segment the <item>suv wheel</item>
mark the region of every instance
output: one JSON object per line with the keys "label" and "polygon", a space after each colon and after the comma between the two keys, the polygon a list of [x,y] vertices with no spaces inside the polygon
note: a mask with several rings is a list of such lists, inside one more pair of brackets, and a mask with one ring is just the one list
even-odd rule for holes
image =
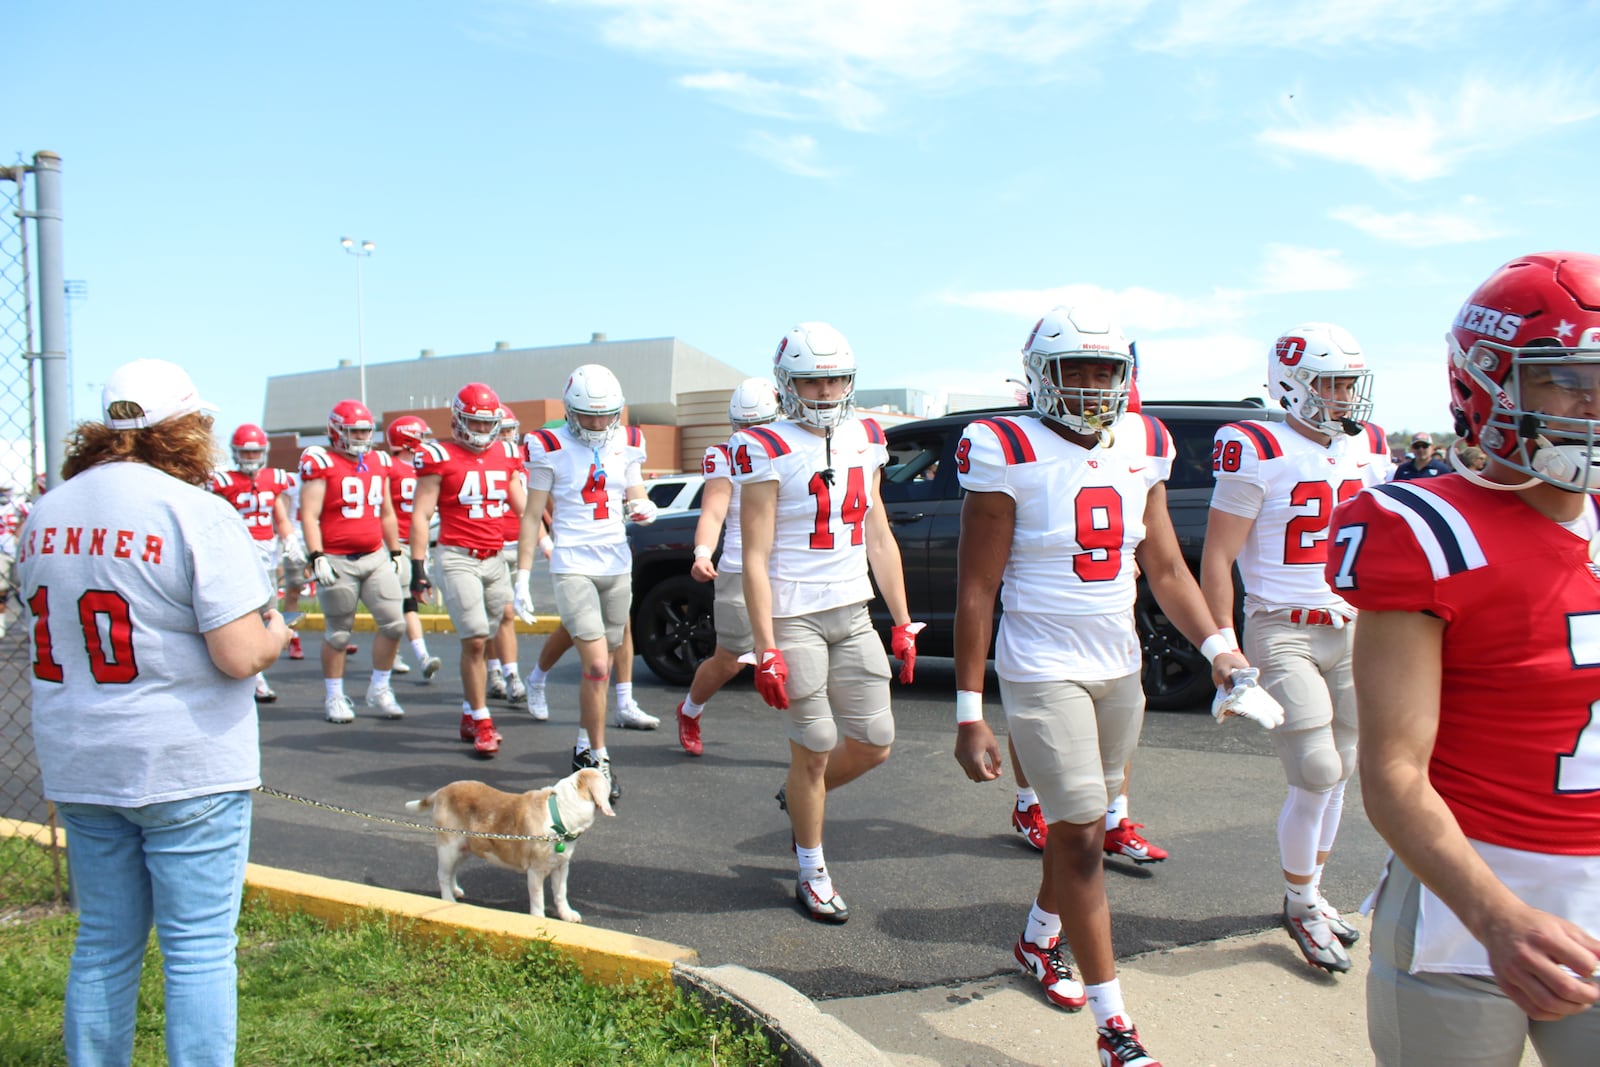
{"label": "suv wheel", "polygon": [[1145,582],[1140,580],[1135,606],[1135,620],[1143,654],[1142,680],[1148,708],[1155,710],[1183,710],[1203,706],[1208,709],[1214,690],[1211,679],[1211,669],[1205,658],[1163,613]]}
{"label": "suv wheel", "polygon": [[666,579],[651,587],[642,600],[634,619],[634,635],[638,653],[656,676],[670,685],[685,686],[690,684],[697,666],[715,650],[715,628],[712,614],[714,597],[711,585],[681,574]]}

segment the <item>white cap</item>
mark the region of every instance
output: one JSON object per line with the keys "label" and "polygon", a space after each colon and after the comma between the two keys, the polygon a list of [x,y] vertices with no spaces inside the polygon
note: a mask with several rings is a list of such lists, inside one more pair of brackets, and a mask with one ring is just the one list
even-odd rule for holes
{"label": "white cap", "polygon": [[200,397],[197,389],[184,369],[171,362],[155,359],[140,359],[122,365],[113,372],[103,387],[102,404],[105,425],[114,430],[127,430],[148,428],[168,419],[199,412],[217,412],[217,408]]}

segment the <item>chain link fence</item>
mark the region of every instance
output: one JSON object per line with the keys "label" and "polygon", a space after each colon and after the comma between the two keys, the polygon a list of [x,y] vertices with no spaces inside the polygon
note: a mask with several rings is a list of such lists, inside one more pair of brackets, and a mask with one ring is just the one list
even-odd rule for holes
{"label": "chain link fence", "polygon": [[44,800],[29,728],[31,671],[28,636],[20,622],[20,607],[12,583],[15,532],[45,464],[39,429],[39,395],[35,360],[35,273],[30,267],[26,201],[31,169],[21,163],[0,168],[0,489],[10,489],[0,500],[0,821],[15,830],[14,822],[43,825],[46,831],[0,835],[0,920],[16,902],[52,898],[58,902],[66,898],[65,861],[56,848],[52,811]]}

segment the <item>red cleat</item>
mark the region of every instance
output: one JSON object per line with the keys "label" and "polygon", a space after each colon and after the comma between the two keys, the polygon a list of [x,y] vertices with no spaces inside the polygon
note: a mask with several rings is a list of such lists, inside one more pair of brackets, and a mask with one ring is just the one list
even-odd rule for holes
{"label": "red cleat", "polygon": [[477,735],[474,721],[469,713],[463,711],[459,727],[459,735],[461,740],[465,742],[475,742]]}
{"label": "red cleat", "polygon": [[1087,1003],[1083,985],[1075,976],[1063,956],[1059,938],[1053,938],[1048,946],[1042,947],[1020,937],[1014,948],[1014,956],[1019,966],[1033,975],[1040,983],[1049,1002],[1067,1011],[1078,1011]]}
{"label": "red cleat", "polygon": [[676,715],[679,741],[684,750],[691,756],[700,756],[704,752],[701,737],[701,726],[699,717],[687,717],[682,710],[684,705],[681,701],[676,710]]}
{"label": "red cleat", "polygon": [[1107,854],[1121,856],[1132,859],[1138,864],[1161,862],[1168,858],[1168,852],[1150,843],[1137,832],[1145,826],[1123,818],[1117,827],[1106,832],[1103,849]]}
{"label": "red cleat", "polygon": [[1047,840],[1047,825],[1044,819],[1040,805],[1036,803],[1021,812],[1013,805],[1011,819],[1014,830],[1025,838],[1028,845],[1042,852],[1045,848]]}
{"label": "red cleat", "polygon": [[288,651],[288,658],[292,660],[304,660],[304,653],[300,636],[297,634],[292,636]]}
{"label": "red cleat", "polygon": [[499,751],[501,737],[490,718],[474,721],[475,732],[474,747],[477,753],[484,756],[492,756]]}

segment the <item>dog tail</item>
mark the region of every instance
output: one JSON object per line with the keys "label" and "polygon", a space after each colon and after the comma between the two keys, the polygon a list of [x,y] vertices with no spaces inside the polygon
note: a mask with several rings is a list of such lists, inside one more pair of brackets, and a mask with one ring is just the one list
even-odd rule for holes
{"label": "dog tail", "polygon": [[405,807],[408,811],[416,812],[425,811],[431,809],[433,805],[434,794],[430,794],[422,798],[406,802]]}

